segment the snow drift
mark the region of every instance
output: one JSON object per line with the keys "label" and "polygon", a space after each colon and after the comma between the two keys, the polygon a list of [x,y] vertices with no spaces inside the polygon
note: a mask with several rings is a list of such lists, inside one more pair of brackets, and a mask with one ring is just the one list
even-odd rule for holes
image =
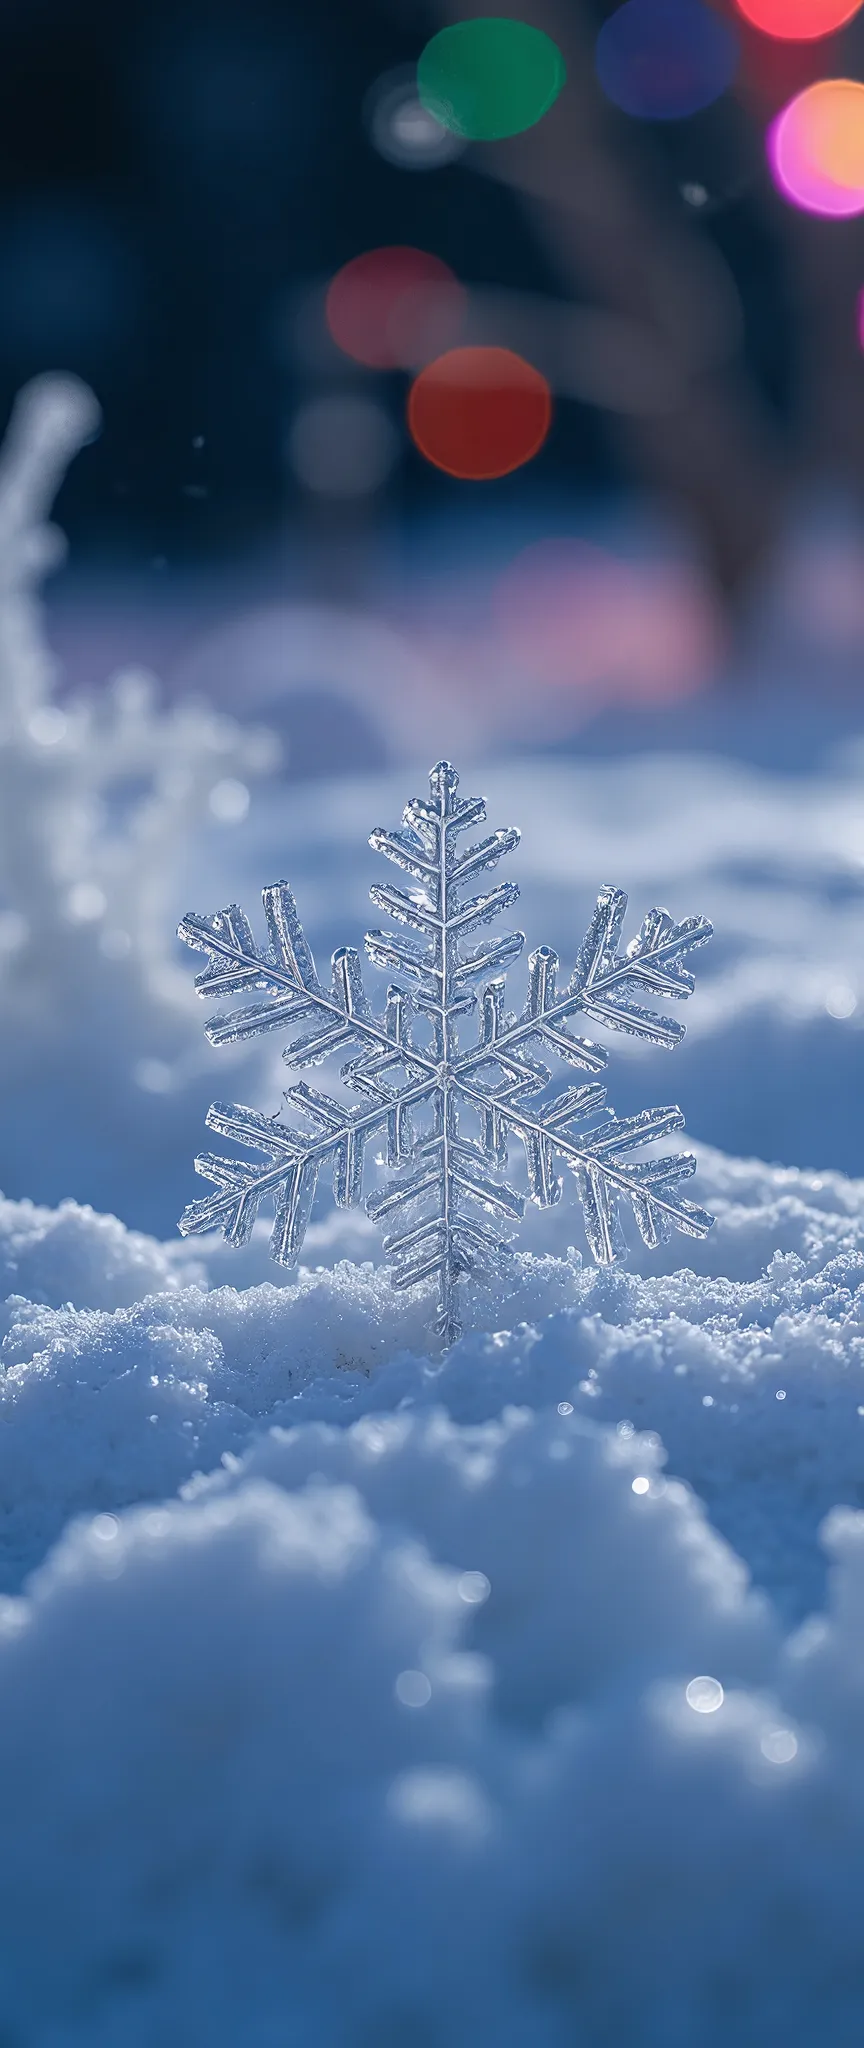
{"label": "snow drift", "polygon": [[[474,1297],[472,1330],[444,1357],[426,1354],[425,1304],[393,1295],[383,1269],[345,1260],[336,1219],[317,1230],[321,1265],[280,1286],[225,1287],[222,1244],[160,1245],[84,1209],[2,1205],[0,1243],[6,1286],[0,1485],[5,1596],[0,1607],[0,1798],[4,1820],[0,2028],[27,2048],[205,2048],[471,2044],[490,2039],[506,2048],[676,2044],[858,2043],[863,1997],[857,1903],[862,1866],[864,1525],[860,1499],[864,1185],[734,1163],[703,1153],[698,1188],[719,1215],[695,1272],[597,1274],[570,1255],[520,1256],[510,1299]],[[247,1280],[265,1253],[259,1238],[245,1252]]]}

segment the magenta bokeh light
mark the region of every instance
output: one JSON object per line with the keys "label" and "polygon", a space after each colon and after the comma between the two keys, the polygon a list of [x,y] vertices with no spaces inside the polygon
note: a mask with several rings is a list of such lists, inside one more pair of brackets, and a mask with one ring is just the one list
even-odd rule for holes
{"label": "magenta bokeh light", "polygon": [[832,174],[819,145],[825,138],[817,132],[813,118],[813,101],[834,89],[846,95],[860,91],[864,115],[864,87],[844,81],[822,81],[800,93],[780,112],[767,131],[766,144],[769,166],[775,183],[784,197],[799,208],[826,217],[847,218],[864,213],[864,174],[859,182]]}

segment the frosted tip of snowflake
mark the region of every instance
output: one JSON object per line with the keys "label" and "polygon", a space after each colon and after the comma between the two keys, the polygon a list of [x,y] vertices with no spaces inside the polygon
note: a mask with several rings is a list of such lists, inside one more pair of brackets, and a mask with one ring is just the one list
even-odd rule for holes
{"label": "frosted tip of snowflake", "polygon": [[262,892],[268,940],[260,947],[241,909],[182,919],[178,934],[208,959],[195,984],[203,998],[257,998],[208,1022],[208,1035],[216,1045],[279,1029],[289,1039],[282,1055],[289,1069],[302,1072],[335,1056],[341,1060],[337,1093],[294,1082],[275,1117],[238,1105],[213,1105],[208,1127],[259,1155],[256,1160],[207,1152],[194,1163],[213,1191],[188,1207],[179,1227],[185,1234],[219,1227],[234,1245],[247,1240],[264,1197],[274,1200],[273,1257],[288,1266],[298,1259],[322,1167],[332,1171],[335,1201],[344,1206],[360,1203],[370,1140],[384,1141],[391,1179],[367,1195],[366,1210],[381,1226],[395,1288],[433,1287],[437,1297],[436,1327],[449,1343],[459,1332],[458,1297],[466,1279],[501,1272],[525,1198],[506,1178],[509,1145],[515,1140],[525,1153],[529,1198],[544,1207],[561,1199],[563,1167],[575,1181],[591,1253],[604,1264],[623,1253],[622,1210],[630,1212],[647,1246],[657,1247],[674,1229],[701,1238],[713,1219],[679,1191],[697,1163],[691,1154],[652,1155],[643,1149],[682,1126],[681,1110],[671,1106],[620,1119],[605,1104],[605,1088],[594,1078],[566,1085],[560,1068],[596,1078],[608,1061],[604,1047],[572,1028],[575,1019],[674,1048],[684,1027],[648,1005],[688,996],[694,986],[685,958],[711,936],[711,924],[696,916],[677,923],[662,908],[649,911],[637,936],[621,951],[626,895],[604,887],[565,988],[558,988],[558,956],[545,945],[529,956],[526,1000],[519,1015],[505,1011],[505,972],[525,945],[523,933],[487,930],[519,896],[514,881],[470,889],[517,846],[520,834],[512,827],[466,842],[463,836],[486,819],[484,800],[458,798],[458,775],[442,761],[430,773],[430,796],[409,801],[399,828],[374,830],[369,843],[418,886],[372,885],[370,899],[400,930],[378,929],[365,934],[368,959],[396,976],[378,1013],[369,1004],[359,952],[347,947],[334,954],[328,984],[320,979],[287,882]]}

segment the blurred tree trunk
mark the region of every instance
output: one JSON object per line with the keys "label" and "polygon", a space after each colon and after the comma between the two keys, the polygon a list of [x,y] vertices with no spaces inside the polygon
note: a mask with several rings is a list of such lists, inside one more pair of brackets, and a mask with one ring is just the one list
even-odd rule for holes
{"label": "blurred tree trunk", "polygon": [[787,210],[797,350],[795,405],[802,461],[808,469],[852,483],[860,495],[864,486],[864,358],[858,332],[857,301],[864,284],[864,225],[861,218],[833,221],[791,210]]}
{"label": "blurred tree trunk", "polygon": [[[576,4],[553,0],[496,0],[496,13],[530,21],[556,41],[567,63],[567,84],[555,106],[535,127],[498,144],[472,144],[474,166],[510,186],[519,196],[566,292],[655,330],[675,367],[680,395],[676,407],[651,415],[608,415],[629,466],[665,496],[683,524],[696,535],[721,592],[731,600],[744,591],[774,545],[782,517],[786,483],[778,439],[740,353],[740,310],[734,281],[721,257],[670,204],[637,133],[628,136],[626,149],[596,82],[587,28]],[[489,12],[485,0],[433,0],[428,10],[440,25]]]}

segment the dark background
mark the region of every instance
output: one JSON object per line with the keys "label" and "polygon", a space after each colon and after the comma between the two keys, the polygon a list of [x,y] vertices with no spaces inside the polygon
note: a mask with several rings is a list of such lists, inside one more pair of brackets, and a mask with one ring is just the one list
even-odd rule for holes
{"label": "dark background", "polygon": [[[43,367],[72,368],[94,385],[105,411],[104,435],[66,483],[59,511],[78,559],[144,564],[154,555],[187,562],[254,549],[279,518],[302,515],[302,494],[282,460],[284,425],[304,381],[280,344],[280,325],[299,281],[323,279],[357,251],[385,242],[412,242],[442,255],[463,278],[579,297],[578,280],[564,279],[516,190],[478,173],[470,157],[419,175],[384,162],[367,138],[360,109],[377,75],[412,60],[441,19],[428,9],[328,0],[313,9],[279,0],[150,0],[7,0],[0,35],[0,397],[5,414],[18,384]],[[763,104],[750,90],[686,122],[647,125],[608,111],[607,129],[622,159],[654,191],[659,217],[678,210],[685,230],[714,240],[731,269],[744,309],[743,359],[770,429],[791,433],[799,362],[792,220],[767,178],[761,146]],[[617,423],[592,406],[563,401],[554,432],[521,492],[576,479],[581,489],[625,487],[646,472]],[[824,69],[827,46],[783,47],[751,35],[775,100],[792,78]],[[400,507],[448,504],[466,494],[411,452],[399,479]],[[709,187],[710,201],[694,230],[679,187],[695,179]],[[404,401],[404,379],[375,379],[398,413]],[[821,234],[862,243],[858,222]],[[510,480],[484,489],[485,501],[515,489]],[[857,34],[854,25],[841,42],[847,67]],[[583,37],[602,18],[578,16]]]}

